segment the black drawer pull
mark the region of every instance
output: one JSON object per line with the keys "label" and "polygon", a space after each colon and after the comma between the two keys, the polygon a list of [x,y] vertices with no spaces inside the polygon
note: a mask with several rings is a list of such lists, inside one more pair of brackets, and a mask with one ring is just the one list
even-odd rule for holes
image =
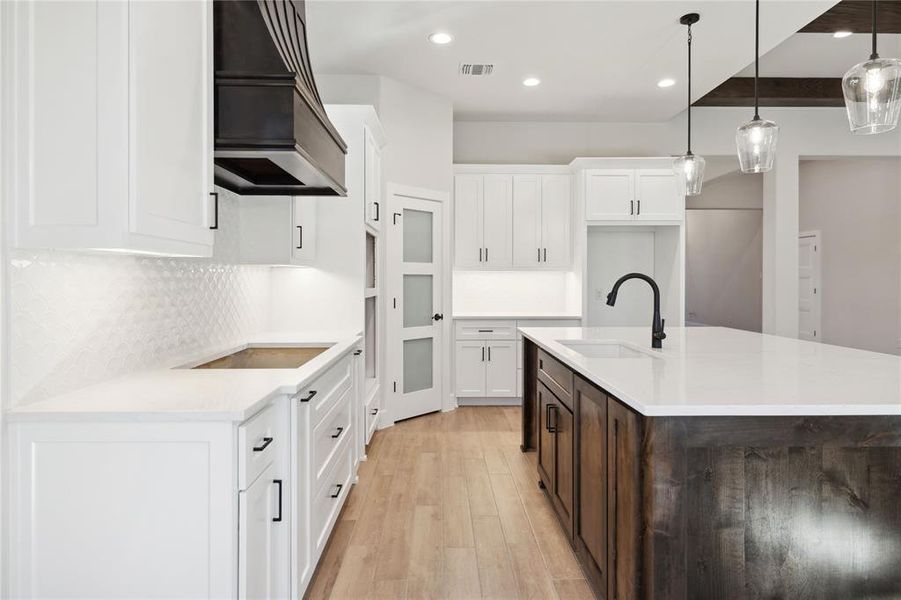
{"label": "black drawer pull", "polygon": [[273,437],[263,437],[263,443],[259,446],[252,447],[254,452],[261,452],[265,450],[273,441]]}
{"label": "black drawer pull", "polygon": [[373,416],[378,414],[379,410],[378,408],[375,408],[371,410],[370,414],[373,415]]}
{"label": "black drawer pull", "polygon": [[308,402],[313,399],[312,398],[316,396],[317,392],[318,391],[312,390],[311,390],[306,398],[302,398],[301,397],[300,402]]}
{"label": "black drawer pull", "polygon": [[278,516],[272,518],[273,522],[282,522],[282,480],[277,479],[272,482],[278,486]]}
{"label": "black drawer pull", "polygon": [[341,491],[343,488],[343,484],[336,484],[336,489],[335,493],[331,495],[331,498],[338,498],[340,495]]}
{"label": "black drawer pull", "polygon": [[353,355],[355,356],[359,356],[363,351],[359,349],[355,351]]}
{"label": "black drawer pull", "polygon": [[338,427],[335,434],[331,436],[331,438],[336,439],[341,435],[344,429],[343,427]]}
{"label": "black drawer pull", "polygon": [[491,333],[495,330],[491,329],[479,329],[478,332],[481,333]]}

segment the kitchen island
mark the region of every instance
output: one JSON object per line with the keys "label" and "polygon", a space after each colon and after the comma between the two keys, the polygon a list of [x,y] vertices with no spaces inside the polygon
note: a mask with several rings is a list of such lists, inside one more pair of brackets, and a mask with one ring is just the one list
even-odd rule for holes
{"label": "kitchen island", "polygon": [[723,328],[671,328],[661,350],[650,350],[650,328],[524,328],[522,450],[537,450],[538,481],[548,496],[598,598],[695,599],[788,598],[901,598],[901,361],[899,357]]}

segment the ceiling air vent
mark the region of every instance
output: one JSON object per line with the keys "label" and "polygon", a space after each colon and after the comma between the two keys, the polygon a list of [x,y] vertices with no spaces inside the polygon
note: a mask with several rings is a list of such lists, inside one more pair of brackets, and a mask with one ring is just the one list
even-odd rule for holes
{"label": "ceiling air vent", "polygon": [[460,74],[464,76],[487,76],[492,74],[494,68],[493,64],[460,63]]}

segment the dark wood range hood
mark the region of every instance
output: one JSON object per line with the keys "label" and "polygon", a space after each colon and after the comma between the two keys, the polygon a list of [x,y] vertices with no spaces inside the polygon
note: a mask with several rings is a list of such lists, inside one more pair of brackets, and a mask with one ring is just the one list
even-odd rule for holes
{"label": "dark wood range hood", "polygon": [[346,145],[326,115],[312,73],[306,39],[304,4],[302,0],[217,0],[214,5],[215,91],[215,184],[243,195],[346,195],[345,180]]}

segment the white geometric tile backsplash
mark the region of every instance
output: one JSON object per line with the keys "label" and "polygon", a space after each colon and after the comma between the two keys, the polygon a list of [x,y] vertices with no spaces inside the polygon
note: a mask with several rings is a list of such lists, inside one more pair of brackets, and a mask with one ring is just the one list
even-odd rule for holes
{"label": "white geometric tile backsplash", "polygon": [[133,372],[173,365],[203,351],[244,341],[248,335],[266,328],[267,322],[270,268],[236,265],[237,236],[231,235],[237,224],[235,199],[224,193],[220,202],[220,225],[213,259],[190,259],[67,252],[15,250],[10,254],[10,391],[12,407]]}

